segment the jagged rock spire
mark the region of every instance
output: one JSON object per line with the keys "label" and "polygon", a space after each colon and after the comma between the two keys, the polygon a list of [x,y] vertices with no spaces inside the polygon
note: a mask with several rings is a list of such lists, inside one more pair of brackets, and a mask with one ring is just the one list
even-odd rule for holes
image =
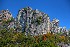
{"label": "jagged rock spire", "polygon": [[[32,32],[35,32],[35,34],[38,34],[39,30],[37,28],[39,28],[40,30],[43,21],[43,26],[42,27],[44,26],[44,24],[47,26],[46,24],[48,20],[48,23],[50,23],[50,21],[49,21],[50,19],[48,19],[49,17],[47,16],[48,15],[41,12],[38,9],[32,10],[32,8],[31,7],[26,7],[26,8],[24,8],[20,10],[17,18],[19,21],[23,28],[23,30],[24,28],[27,28],[25,29],[26,30],[26,32],[29,32],[30,31],[32,33]],[[46,28],[47,29],[47,27],[42,28],[44,30],[44,28]],[[32,28],[32,25],[33,25],[33,28]],[[30,31],[30,30],[33,30],[33,31]],[[42,34],[42,31],[40,32]],[[46,30],[46,32],[48,31]],[[45,22],[46,21],[46,23]],[[49,26],[48,27],[49,28]],[[49,29],[48,29],[49,30]],[[35,31],[36,31],[36,32]]]}
{"label": "jagged rock spire", "polygon": [[32,9],[31,7],[25,7],[27,8],[20,9],[20,12],[19,10],[17,18],[19,22],[22,27],[22,29],[26,31],[26,34],[29,33],[33,35],[37,35],[46,34],[48,32],[50,32],[59,33],[57,32],[62,30],[63,29],[59,27],[59,20],[57,19],[56,18],[51,21],[50,22],[50,17],[48,16],[49,15],[42,12],[37,9],[33,10]]}

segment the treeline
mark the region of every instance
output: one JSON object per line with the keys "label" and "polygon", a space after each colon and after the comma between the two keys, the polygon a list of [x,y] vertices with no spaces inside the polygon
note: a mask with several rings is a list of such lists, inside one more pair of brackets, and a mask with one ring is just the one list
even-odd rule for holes
{"label": "treeline", "polygon": [[21,33],[23,32],[12,32],[12,29],[9,29],[9,32],[7,29],[4,29],[0,30],[0,47],[58,47],[58,44],[62,42],[64,42],[64,44],[70,43],[70,37],[68,36],[62,36],[64,35],[60,36],[60,34],[47,33],[47,34],[36,36],[31,36],[29,33],[26,37],[25,34],[25,32]]}

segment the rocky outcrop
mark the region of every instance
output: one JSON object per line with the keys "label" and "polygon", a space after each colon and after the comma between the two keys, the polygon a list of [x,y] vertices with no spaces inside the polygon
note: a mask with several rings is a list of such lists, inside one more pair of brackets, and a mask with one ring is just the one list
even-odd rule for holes
{"label": "rocky outcrop", "polygon": [[24,9],[19,10],[17,18],[18,22],[20,22],[21,27],[22,25],[23,30],[24,30],[28,33],[29,32],[33,35],[39,34],[37,35],[41,34],[39,35],[43,34],[47,34],[45,33],[50,32],[50,19],[48,15],[44,13],[39,11],[38,9],[32,10],[32,8],[28,7],[26,8],[22,8]]}
{"label": "rocky outcrop", "polygon": [[6,20],[11,19],[12,15],[9,11],[8,9],[6,10],[4,10],[0,11],[0,22],[1,20],[8,21]]}
{"label": "rocky outcrop", "polygon": [[[40,35],[45,34],[49,32],[58,33],[62,30],[64,29],[60,27],[59,26],[59,20],[58,19],[54,19],[51,21],[50,22],[50,17],[48,16],[49,15],[42,12],[37,9],[33,10],[32,9],[31,7],[25,7],[27,8],[20,9],[18,13],[17,20],[20,24],[22,26],[22,30],[27,32],[26,33],[26,34],[29,33],[32,35]],[[64,30],[66,30],[65,28]]]}
{"label": "rocky outcrop", "polygon": [[[59,27],[59,20],[57,19],[56,18],[51,21],[50,22],[50,17],[48,16],[49,15],[42,12],[37,9],[34,10],[30,7],[25,7],[27,8],[20,9],[18,12],[17,18],[14,19],[12,16],[12,14],[8,11],[10,10],[4,10],[0,11],[0,27],[1,27],[5,28],[4,27],[9,29],[13,28],[11,29],[14,29],[14,31],[18,32],[22,31],[20,32],[24,32],[25,31],[26,36],[29,32],[31,35],[40,35],[48,33],[58,33],[62,32],[63,34],[68,33],[68,31],[65,27],[61,28],[63,27]],[[2,22],[4,21],[3,25],[4,23],[3,27],[2,25]],[[5,23],[5,21],[6,21],[6,22]]]}

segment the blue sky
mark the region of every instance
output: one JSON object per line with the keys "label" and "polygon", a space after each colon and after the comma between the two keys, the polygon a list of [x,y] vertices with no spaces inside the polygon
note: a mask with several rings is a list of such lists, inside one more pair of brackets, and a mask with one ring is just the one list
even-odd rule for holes
{"label": "blue sky", "polygon": [[63,27],[64,26],[66,26],[68,30],[70,27],[70,0],[15,0],[17,1],[13,0],[0,0],[0,10],[7,9],[9,9],[13,16],[14,17],[16,17],[19,9],[29,6],[33,8],[34,9],[38,9],[43,12],[44,12],[49,15],[51,20],[55,18],[59,19],[60,20],[60,24],[59,25]]}

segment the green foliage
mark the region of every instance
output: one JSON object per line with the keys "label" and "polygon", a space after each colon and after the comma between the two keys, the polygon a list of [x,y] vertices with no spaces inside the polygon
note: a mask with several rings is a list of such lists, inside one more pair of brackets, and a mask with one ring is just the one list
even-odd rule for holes
{"label": "green foliage", "polygon": [[42,17],[41,16],[37,18],[36,22],[40,25],[42,22]]}
{"label": "green foliage", "polygon": [[22,8],[25,10],[27,10],[27,8]]}
{"label": "green foliage", "polygon": [[14,19],[12,17],[10,18],[6,21],[1,21],[5,24],[9,24],[7,23],[14,21]]}
{"label": "green foliage", "polygon": [[[28,36],[25,36],[25,33],[17,32],[12,32],[11,28],[10,30],[9,28],[9,33],[7,29],[3,29],[1,30],[0,31],[0,47],[57,47],[57,43],[63,42],[66,43],[70,43],[70,42],[69,38],[70,39],[67,35],[66,37],[62,36],[60,38],[60,35],[56,34],[51,34],[49,33],[45,35],[46,39],[44,42],[43,37],[43,35],[35,36],[31,36],[29,33]],[[64,40],[64,38],[65,38],[65,39]]]}

